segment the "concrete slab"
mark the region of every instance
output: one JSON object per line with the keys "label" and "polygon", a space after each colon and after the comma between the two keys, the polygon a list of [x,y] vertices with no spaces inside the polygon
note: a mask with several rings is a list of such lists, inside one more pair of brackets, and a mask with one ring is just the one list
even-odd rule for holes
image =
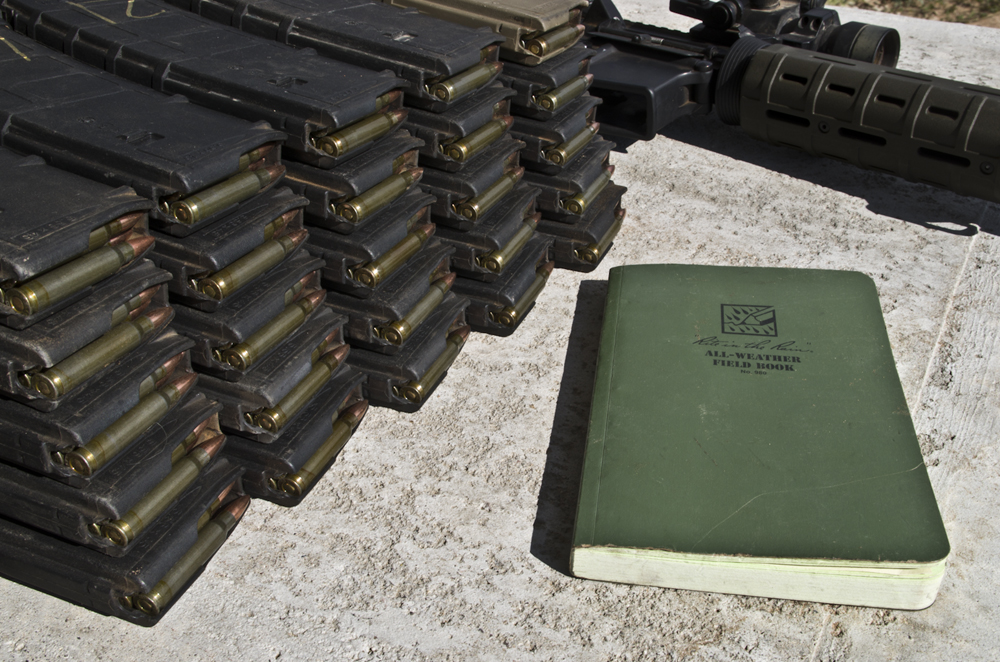
{"label": "concrete slab", "polygon": [[[414,416],[374,409],[324,480],[301,506],[288,510],[258,502],[203,575],[155,630],[145,630],[96,615],[13,583],[0,581],[0,659],[287,660],[348,659],[454,660],[738,660],[997,659],[1000,637],[995,625],[1000,545],[995,514],[1000,508],[1000,454],[997,450],[1000,358],[1000,207],[756,142],[711,117],[679,121],[658,138],[615,157],[617,182],[629,186],[625,227],[605,263],[591,275],[556,271],[533,313],[511,339],[474,335],[434,397]],[[856,269],[876,279],[901,375],[954,550],[938,602],[922,612],[876,610],[588,582],[567,576],[568,549],[607,270],[618,264],[662,262]],[[896,27],[904,37],[901,67],[1000,88],[1000,34],[989,28],[936,23],[844,9],[841,17]],[[688,20],[668,14],[667,0],[619,3],[630,19],[678,27]]]}

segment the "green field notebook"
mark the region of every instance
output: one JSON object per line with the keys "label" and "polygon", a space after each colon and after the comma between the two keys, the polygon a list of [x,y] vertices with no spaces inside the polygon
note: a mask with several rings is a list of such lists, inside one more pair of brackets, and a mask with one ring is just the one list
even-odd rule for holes
{"label": "green field notebook", "polygon": [[571,571],[579,577],[616,582],[886,608],[921,609],[933,603],[944,572],[949,545],[897,374],[874,283],[862,273],[840,271],[643,264],[611,269],[571,558]]}

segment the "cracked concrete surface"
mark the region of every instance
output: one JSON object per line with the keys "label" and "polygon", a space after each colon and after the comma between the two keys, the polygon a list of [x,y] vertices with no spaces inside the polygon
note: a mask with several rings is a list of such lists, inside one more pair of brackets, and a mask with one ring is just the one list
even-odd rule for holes
{"label": "cracked concrete surface", "polygon": [[[997,376],[1000,372],[1000,207],[754,141],[710,116],[677,121],[664,135],[613,157],[617,182],[628,186],[626,223],[607,260],[591,275],[557,271],[517,334],[504,340],[475,334],[432,399],[415,415],[373,409],[335,465],[301,506],[287,510],[258,501],[206,571],[156,628],[148,630],[105,618],[10,582],[0,581],[0,659],[287,660],[348,659],[455,660],[824,660],[997,659],[1000,640],[995,621],[1000,545],[995,515],[1000,505],[1000,466]],[[607,270],[617,264],[662,262],[852,269],[868,273],[877,284],[902,380],[954,551],[937,603],[921,612],[879,610],[580,581],[567,575],[568,552]],[[1000,87],[1000,34],[989,28],[937,23],[843,9],[842,18],[895,26],[903,36],[902,68]],[[619,3],[629,18],[675,27],[689,22],[667,12],[667,1]]]}

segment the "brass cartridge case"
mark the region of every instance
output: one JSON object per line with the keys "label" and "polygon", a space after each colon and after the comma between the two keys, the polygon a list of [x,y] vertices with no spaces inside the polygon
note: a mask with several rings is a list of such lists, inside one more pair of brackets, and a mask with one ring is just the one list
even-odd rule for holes
{"label": "brass cartridge case", "polygon": [[542,34],[532,37],[527,37],[522,40],[522,46],[536,57],[544,57],[563,49],[575,43],[584,33],[586,27],[582,25],[564,25]]}
{"label": "brass cartridge case", "polygon": [[472,328],[466,325],[457,329],[448,336],[445,349],[442,353],[431,365],[422,377],[418,380],[408,382],[401,386],[395,386],[394,390],[397,396],[402,398],[413,404],[421,404],[425,398],[458,356],[468,337]]}
{"label": "brass cartridge case", "polygon": [[316,290],[301,299],[290,304],[280,313],[244,341],[222,351],[222,358],[231,366],[242,371],[246,371],[274,347],[300,327],[325,298],[325,290]]}
{"label": "brass cartridge case", "polygon": [[471,221],[478,221],[490,209],[512,190],[520,180],[524,172],[524,167],[517,167],[503,175],[478,196],[453,204],[453,210],[458,214]]}
{"label": "brass cartridge case", "polygon": [[573,214],[580,215],[584,214],[588,207],[611,181],[614,171],[614,166],[607,166],[600,176],[595,179],[583,192],[560,201],[560,206],[567,211]]}
{"label": "brass cartridge case", "polygon": [[498,274],[502,272],[507,263],[524,247],[534,234],[541,216],[539,212],[525,219],[521,227],[506,245],[497,250],[485,253],[476,257],[476,262],[482,267],[492,273]]}
{"label": "brass cartridge case", "polygon": [[88,379],[106,366],[133,350],[144,340],[163,327],[172,318],[172,308],[165,307],[153,311],[132,321],[123,323],[115,327],[96,340],[61,361],[50,369],[32,376],[32,387],[39,393],[49,399],[57,399]]}
{"label": "brass cartridge case", "polygon": [[314,147],[334,157],[341,157],[384,136],[394,127],[404,121],[408,111],[400,109],[395,111],[377,112],[366,118],[332,133],[312,137],[311,141]]}
{"label": "brass cartridge case", "polygon": [[398,173],[390,176],[366,191],[351,199],[343,202],[331,203],[332,211],[352,223],[358,223],[390,204],[406,192],[415,182],[419,180],[423,172],[423,168],[408,168]]}
{"label": "brass cartridge case", "polygon": [[364,286],[372,288],[376,287],[400,267],[421,248],[432,235],[435,229],[435,224],[430,223],[419,226],[405,236],[403,240],[398,243],[373,261],[350,269],[349,276]]}
{"label": "brass cartridge case", "polygon": [[218,453],[225,441],[224,435],[219,435],[195,448],[186,456],[175,463],[169,474],[146,494],[127,512],[120,518],[102,526],[103,535],[120,547],[125,547],[176,500]]}
{"label": "brass cartridge case", "polygon": [[273,433],[280,431],[313,397],[330,379],[349,353],[349,345],[343,345],[322,355],[308,374],[297,384],[273,407],[247,414],[250,423]]}
{"label": "brass cartridge case", "polygon": [[84,445],[65,454],[65,461],[74,472],[83,476],[90,476],[112,459],[147,429],[163,417],[195,383],[198,375],[186,374],[140,400],[138,404]]}
{"label": "brass cartridge case", "polygon": [[545,110],[555,112],[587,91],[592,83],[594,78],[593,74],[585,74],[572,79],[559,87],[537,94],[532,97],[533,102]]}
{"label": "brass cartridge case", "polygon": [[158,388],[173,375],[177,367],[185,356],[186,352],[182,352],[169,359],[163,364],[147,376],[140,384],[138,388],[139,398],[141,399]]}
{"label": "brass cartridge case", "polygon": [[88,251],[92,251],[109,243],[112,239],[121,235],[127,232],[133,228],[143,216],[145,212],[136,212],[116,219],[94,230],[89,234],[88,241]]}
{"label": "brass cartridge case", "polygon": [[221,492],[200,517],[196,525],[196,530],[200,532],[211,520],[221,507],[229,493],[235,487],[235,483],[228,486]]}
{"label": "brass cartridge case", "polygon": [[176,592],[180,590],[201,566],[205,565],[223,544],[249,505],[250,497],[243,495],[227,505],[200,530],[197,540],[192,546],[149,592],[133,597],[133,604],[141,611],[151,616],[157,616],[172,600]]}
{"label": "brass cartridge case", "polygon": [[273,143],[269,143],[241,155],[239,160],[238,171],[241,172],[248,170],[262,159],[266,158],[273,150],[276,145]]}
{"label": "brass cartridge case", "polygon": [[111,314],[111,326],[113,327],[126,321],[133,320],[140,315],[148,306],[152,298],[156,294],[160,287],[158,284],[141,292],[113,310]]}
{"label": "brass cartridge case", "polygon": [[547,262],[537,269],[535,279],[513,306],[504,307],[500,312],[490,312],[491,320],[506,327],[514,327],[522,318],[544,288],[549,277],[554,267],[554,262]]}
{"label": "brass cartridge case", "polygon": [[565,142],[561,144],[546,149],[543,154],[545,158],[553,164],[561,166],[567,163],[589,144],[597,133],[600,125],[596,122],[592,122],[582,130]]}
{"label": "brass cartridge case", "polygon": [[8,303],[21,315],[30,315],[45,309],[82,290],[111,276],[149,249],[154,242],[153,237],[139,236],[113,246],[105,246],[86,254],[14,288],[6,293]]}
{"label": "brass cartridge case", "polygon": [[169,207],[171,215],[179,222],[188,225],[192,225],[232,205],[237,204],[254,196],[283,175],[285,168],[279,164],[252,170],[244,171],[226,180],[180,200],[172,201]]}
{"label": "brass cartridge case", "polygon": [[278,238],[267,241],[218,272],[197,280],[197,288],[202,294],[219,301],[224,299],[281,262],[307,238],[308,234],[307,230],[297,230]]}
{"label": "brass cartridge case", "polygon": [[615,213],[615,221],[600,239],[597,243],[590,244],[583,248],[578,248],[574,250],[575,256],[582,261],[590,264],[594,264],[598,263],[611,244],[614,239],[620,231],[626,213],[624,209],[618,209]]}
{"label": "brass cartridge case", "polygon": [[[206,419],[197,425],[192,431],[181,443],[176,446],[171,455],[171,465],[175,464],[184,457],[196,446],[203,440],[202,435],[206,430],[211,419]],[[213,434],[213,437],[218,435]]]}
{"label": "brass cartridge case", "polygon": [[344,409],[333,422],[332,433],[316,452],[295,473],[272,479],[273,485],[276,489],[295,497],[301,496],[317,477],[346,444],[364,417],[368,407],[368,402],[363,400]]}
{"label": "brass cartridge case", "polygon": [[427,85],[425,90],[441,101],[450,102],[462,97],[486,85],[502,70],[503,65],[499,62],[485,62],[474,66],[446,80]]}
{"label": "brass cartridge case", "polygon": [[453,160],[462,163],[472,158],[504,135],[513,123],[513,116],[504,116],[490,121],[465,137],[446,144],[442,144],[439,148],[441,152]]}
{"label": "brass cartridge case", "polygon": [[431,283],[429,290],[406,314],[403,318],[376,329],[376,335],[396,346],[402,345],[412,333],[440,304],[453,285],[456,275],[451,272]]}

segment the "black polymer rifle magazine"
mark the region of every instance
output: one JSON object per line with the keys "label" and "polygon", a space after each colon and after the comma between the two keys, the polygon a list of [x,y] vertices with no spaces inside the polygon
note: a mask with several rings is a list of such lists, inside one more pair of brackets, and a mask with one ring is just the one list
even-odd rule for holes
{"label": "black polymer rifle magazine", "polygon": [[135,608],[136,598],[150,592],[192,547],[206,527],[207,513],[218,512],[218,497],[223,494],[231,501],[241,493],[239,479],[241,469],[223,458],[206,469],[204,476],[166,513],[155,521],[129,553],[121,557],[112,557],[0,517],[0,575],[93,611],[144,626],[153,626],[174,605],[203,569],[203,563],[179,586],[173,587],[173,598],[154,617]]}
{"label": "black polymer rifle magazine", "polygon": [[551,265],[547,265],[552,242],[550,237],[536,233],[516,256],[496,281],[486,282],[464,278],[457,278],[453,289],[459,295],[468,298],[471,302],[466,312],[468,322],[475,331],[498,336],[508,336],[515,331],[534,306],[535,300],[544,287],[551,272]]}
{"label": "black polymer rifle magazine", "polygon": [[396,354],[388,355],[359,348],[352,350],[347,359],[348,364],[365,374],[364,396],[373,405],[386,407],[405,412],[416,412],[437,387],[464,344],[466,335],[461,334],[461,329],[466,327],[465,309],[469,306],[469,300],[449,292],[443,301]]}
{"label": "black polymer rifle magazine", "polygon": [[[301,250],[268,273],[266,278],[258,279],[229,299],[213,312],[207,312],[184,306],[175,306],[174,329],[196,342],[191,351],[191,360],[198,370],[223,379],[236,380],[243,373],[228,363],[224,352],[247,341],[256,333],[271,324],[290,306],[294,306],[304,298],[316,292],[322,294],[319,270],[324,262]],[[263,358],[281,342],[262,350],[256,342],[254,348],[255,360]],[[292,320],[281,337],[286,337],[301,325]],[[303,323],[312,313],[304,313]]]}
{"label": "black polymer rifle magazine", "polygon": [[[592,271],[606,254],[621,228],[626,212],[621,206],[621,199],[627,188],[610,182],[601,192],[584,213],[582,217],[560,217],[555,219],[544,217],[539,221],[538,232],[554,240],[552,255],[557,268],[586,272]],[[571,223],[563,222],[564,218],[577,219]]]}
{"label": "black polymer rifle magazine", "polygon": [[[521,155],[521,163],[529,169],[546,174],[558,174],[582,154],[585,148],[597,135],[597,127],[594,123],[597,107],[602,102],[599,98],[586,94],[568,103],[565,108],[550,119],[544,121],[521,117],[515,118],[511,132],[514,137],[526,143]],[[557,155],[553,156],[552,149]]]}
{"label": "black polymer rifle magazine", "polygon": [[[114,326],[148,310],[168,306],[166,282],[170,279],[169,273],[155,267],[151,261],[142,259],[131,267],[93,287],[89,296],[66,307],[25,329],[17,331],[0,326],[0,392],[22,401],[38,399],[38,393],[26,386],[25,381],[32,373],[49,368],[105,334]],[[141,306],[128,312],[136,298],[141,298]]]}
{"label": "black polymer rifle magazine", "polygon": [[497,280],[520,250],[524,247],[533,234],[524,224],[536,223],[535,200],[539,189],[519,183],[497,206],[496,210],[467,230],[457,230],[447,227],[439,227],[436,234],[443,243],[453,247],[455,251],[451,259],[451,269],[461,277],[490,282]]}
{"label": "black polymer rifle magazine", "polygon": [[[140,195],[152,200],[156,206],[150,212],[150,225],[181,237],[235,209],[240,202],[276,184],[284,170],[277,165],[284,134],[261,122],[254,124],[187,103],[183,96],[168,97],[80,63],[5,28],[0,28],[6,43],[15,47],[0,50],[0,144],[16,151],[41,156],[48,164],[112,186],[130,186]],[[180,210],[202,202],[203,213],[186,216]],[[240,196],[230,193],[237,186]]]}
{"label": "black polymer rifle magazine", "polygon": [[[552,118],[553,114],[564,108],[566,103],[585,93],[591,82],[585,78],[589,72],[590,59],[594,52],[580,43],[565,52],[539,65],[531,66],[507,62],[500,77],[501,82],[515,90],[515,95],[511,101],[513,114],[544,121]],[[542,95],[550,95],[550,99],[543,99]]]}
{"label": "black polymer rifle magazine", "polygon": [[568,223],[577,221],[582,214],[574,212],[574,208],[566,202],[575,195],[584,198],[584,208],[588,205],[587,194],[596,195],[600,190],[594,190],[595,186],[601,190],[610,182],[610,175],[614,170],[609,164],[609,156],[614,144],[605,140],[598,136],[565,168],[555,175],[547,175],[526,170],[524,177],[525,182],[540,189],[537,201],[538,208],[542,211],[543,218],[560,219]]}
{"label": "black polymer rifle magazine", "polygon": [[[509,99],[514,93],[511,89],[495,82],[463,99],[447,110],[439,113],[416,109],[410,109],[405,128],[425,142],[420,151],[420,164],[453,172],[460,170],[463,165],[507,132],[511,123],[509,119],[510,112]],[[469,140],[463,140],[480,130],[484,132],[483,138],[478,134]]]}
{"label": "black polymer rifle magazine", "polygon": [[[252,366],[237,381],[226,381],[205,375],[200,379],[199,388],[209,397],[221,403],[223,408],[219,415],[219,421],[223,431],[254,439],[261,443],[271,443],[286,433],[287,426],[272,431],[257,425],[256,414],[280,406],[290,421],[301,413],[301,408],[292,413],[288,411],[292,407],[283,399],[300,384],[322,385],[317,379],[324,374],[336,373],[339,363],[331,372],[320,359],[326,354],[344,344],[341,327],[347,319],[322,306],[311,318],[264,359]],[[295,394],[299,407],[315,395],[315,391],[304,395],[300,392]]]}
{"label": "black polymer rifle magazine", "polygon": [[118,519],[167,476],[172,468],[172,452],[203,422],[211,423],[221,406],[208,400],[200,393],[190,394],[159,423],[150,428],[132,446],[85,486],[75,487],[0,462],[0,492],[5,496],[0,501],[0,517],[18,521],[74,543],[80,544],[110,556],[121,556],[129,552],[148,530],[148,525],[125,546],[116,545],[100,532],[100,524]]}
{"label": "black polymer rifle magazine", "polygon": [[[307,158],[326,156],[321,138],[366,119],[385,120],[382,136],[400,125],[400,119],[386,114],[401,109],[401,93],[386,97],[405,83],[388,72],[376,72],[324,58],[309,50],[299,50],[255,37],[154,0],[141,0],[125,3],[114,0],[97,0],[84,6],[62,0],[8,0],[5,4],[8,20],[16,30],[79,60],[167,94],[182,94],[194,103],[251,121],[263,120],[289,135],[284,146]],[[368,147],[366,142],[333,160],[343,160]]]}
{"label": "black polymer rifle magazine", "polygon": [[[432,205],[432,219],[436,224],[466,231],[492,211],[495,207],[517,184],[520,179],[522,170],[519,166],[519,154],[524,145],[507,134],[494,143],[462,168],[461,172],[453,173],[428,168],[424,172],[421,184],[422,188],[436,197],[438,201]],[[489,204],[475,205],[478,212],[472,217],[463,215],[460,211],[462,203],[489,198]]]}
{"label": "black polymer rifle magazine", "polygon": [[[439,298],[443,300],[445,292],[432,292],[432,283],[449,275],[449,257],[455,250],[433,239],[371,296],[363,299],[337,292],[328,292],[325,305],[336,312],[347,316],[348,320],[343,329],[346,340],[353,346],[386,354],[394,354],[407,343],[409,337],[427,317],[424,308]],[[395,324],[396,335],[388,335],[386,329]],[[413,310],[420,304],[421,312]]]}
{"label": "black polymer rifle magazine", "polygon": [[24,404],[0,398],[0,460],[35,472],[53,476],[72,485],[84,485],[89,479],[56,462],[53,454],[66,452],[83,445],[106,429],[139,403],[143,383],[168,361],[184,353],[174,375],[184,374],[191,367],[186,352],[193,343],[169,329],[145,345],[143,351],[130,353],[84,388],[70,393],[55,411],[44,413]]}
{"label": "black polymer rifle magazine", "polygon": [[385,282],[393,278],[398,269],[420,252],[435,231],[435,226],[427,227],[428,222],[425,211],[433,201],[433,197],[415,189],[350,235],[342,235],[319,228],[313,228],[309,250],[327,263],[322,272],[324,286],[330,290],[349,294],[357,298],[367,298],[378,292]]}
{"label": "black polymer rifle magazine", "polygon": [[291,507],[300,503],[334,462],[336,455],[331,456],[318,473],[311,477],[304,490],[288,491],[281,489],[283,479],[298,472],[317,454],[330,450],[324,447],[331,436],[338,411],[361,400],[364,375],[345,365],[306,406],[299,417],[291,423],[286,433],[273,443],[263,444],[235,435],[229,437],[223,456],[244,469],[242,484],[244,491],[252,497],[266,500],[282,506]]}
{"label": "black polymer rifle magazine", "polygon": [[[216,310],[224,301],[260,278],[264,273],[228,293],[222,299],[214,298],[200,291],[197,286],[200,279],[223,270],[238,260],[246,257],[269,241],[275,241],[303,227],[303,210],[308,201],[285,187],[268,190],[243,204],[239,209],[210,225],[181,238],[155,232],[156,244],[151,255],[155,262],[174,276],[169,285],[174,302],[210,312]],[[297,251],[298,246],[283,257],[282,262],[291,258]]]}
{"label": "black polymer rifle magazine", "polygon": [[[147,233],[147,213],[153,204],[125,187],[113,188],[49,166],[38,156],[22,156],[0,147],[0,207],[4,213],[0,247],[0,289],[6,290],[106,244],[130,231],[137,235]],[[20,315],[5,305],[0,306],[0,323],[13,328],[24,328],[89,294],[91,288],[85,288],[60,302],[31,315]]]}
{"label": "black polymer rifle magazine", "polygon": [[486,28],[466,28],[429,17],[412,10],[401,10],[368,0],[170,0],[171,4],[253,34],[301,48],[314,48],[320,55],[377,71],[389,70],[408,82],[404,98],[404,104],[440,112],[466,95],[494,80],[501,67],[497,61],[497,44],[504,40]]}
{"label": "black polymer rifle magazine", "polygon": [[362,227],[392,204],[396,200],[415,187],[420,178],[420,172],[417,168],[418,148],[424,143],[403,130],[384,139],[363,154],[335,168],[325,169],[302,163],[285,162],[288,174],[284,182],[296,193],[307,198],[306,224],[323,228],[347,235]]}

